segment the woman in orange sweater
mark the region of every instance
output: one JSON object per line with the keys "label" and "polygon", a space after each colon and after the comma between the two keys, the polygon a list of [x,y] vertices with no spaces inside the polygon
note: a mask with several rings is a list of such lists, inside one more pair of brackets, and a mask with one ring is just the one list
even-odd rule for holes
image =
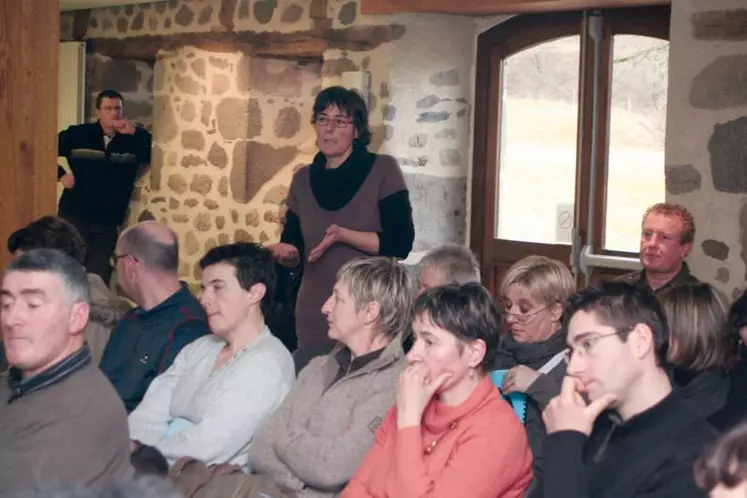
{"label": "woman in orange sweater", "polygon": [[408,355],[409,366],[400,376],[395,407],[391,409],[377,431],[375,444],[343,492],[341,498],[520,498],[532,479],[532,459],[524,430],[519,420],[486,375],[486,367],[491,364],[499,345],[500,312],[485,289],[476,283],[433,288],[417,298],[413,311],[415,343]]}

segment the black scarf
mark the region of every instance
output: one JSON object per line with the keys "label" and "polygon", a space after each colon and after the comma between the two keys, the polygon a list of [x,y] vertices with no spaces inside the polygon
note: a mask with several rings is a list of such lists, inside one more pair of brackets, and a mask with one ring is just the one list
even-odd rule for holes
{"label": "black scarf", "polygon": [[726,373],[718,370],[712,370],[696,373],[692,373],[673,366],[670,370],[670,378],[692,410],[702,417],[707,418],[724,408],[726,404],[730,387],[730,379]]}
{"label": "black scarf", "polygon": [[503,337],[501,349],[497,353],[494,369],[504,369],[511,368],[518,365],[524,365],[536,370],[540,368],[553,357],[566,348],[566,330],[561,327],[555,334],[545,341],[530,343],[521,343],[516,341],[510,333]]}
{"label": "black scarf", "polygon": [[310,182],[312,192],[320,207],[328,211],[335,211],[340,209],[352,200],[371,171],[376,155],[367,151],[366,147],[355,142],[351,154],[339,167],[332,169],[325,168],[327,158],[322,152],[317,153],[310,167]]}

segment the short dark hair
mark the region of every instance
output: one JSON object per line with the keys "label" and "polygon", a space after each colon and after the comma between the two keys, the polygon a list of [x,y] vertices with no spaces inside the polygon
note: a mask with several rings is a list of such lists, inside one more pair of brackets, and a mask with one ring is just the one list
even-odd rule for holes
{"label": "short dark hair", "polygon": [[10,235],[7,242],[8,251],[12,254],[19,250],[25,252],[33,249],[46,248],[56,249],[70,256],[83,266],[85,264],[87,249],[86,245],[79,231],[70,223],[63,219],[56,216],[44,216],[17,230]]}
{"label": "short dark hair", "polygon": [[208,251],[199,261],[199,265],[202,270],[209,266],[220,263],[228,264],[234,267],[237,279],[240,285],[245,290],[249,290],[254,284],[263,284],[266,290],[260,306],[263,314],[267,314],[271,308],[276,284],[275,262],[270,251],[256,243],[240,242],[216,247]]}
{"label": "short dark hair", "polygon": [[618,333],[619,339],[626,343],[629,334],[637,324],[644,324],[652,330],[654,347],[657,366],[666,366],[669,343],[667,320],[658,301],[652,292],[628,283],[613,281],[584,289],[578,292],[571,297],[564,314],[564,320],[566,329],[571,319],[577,312],[582,311],[594,314],[599,323],[614,328]]}
{"label": "short dark hair", "polygon": [[141,225],[135,225],[124,232],[121,237],[120,243],[126,252],[137,258],[140,263],[149,268],[169,273],[177,273],[179,262],[179,250],[178,239],[175,233],[169,228],[172,239],[172,243],[164,243],[156,239],[146,230]]}
{"label": "short dark hair", "polygon": [[54,274],[60,277],[64,285],[69,303],[83,302],[90,303],[90,291],[86,273],[82,265],[67,254],[55,249],[42,248],[31,250],[14,259],[8,266],[3,275],[13,272],[41,272]]}
{"label": "short dark hair", "polygon": [[358,137],[355,141],[364,146],[369,146],[372,134],[369,128],[367,106],[361,95],[355,90],[345,88],[341,86],[333,86],[324,89],[316,97],[313,107],[312,123],[315,123],[319,115],[332,105],[336,106],[351,119],[358,133]]}
{"label": "short dark hair", "polygon": [[96,109],[99,109],[104,98],[119,99],[123,104],[125,100],[123,96],[118,92],[110,89],[106,89],[101,92],[97,95],[95,103],[96,105]]}
{"label": "short dark hair", "polygon": [[475,283],[462,284],[451,284],[430,289],[416,298],[412,310],[412,319],[423,314],[436,326],[451,333],[461,341],[469,343],[480,339],[485,342],[486,350],[481,366],[485,372],[492,363],[501,344],[501,329],[502,317],[500,309],[488,292],[482,285]]}
{"label": "short dark hair", "polygon": [[698,485],[708,493],[720,484],[728,488],[734,488],[747,479],[747,422],[742,422],[721,437],[705,451],[703,455],[695,464],[695,477]]}

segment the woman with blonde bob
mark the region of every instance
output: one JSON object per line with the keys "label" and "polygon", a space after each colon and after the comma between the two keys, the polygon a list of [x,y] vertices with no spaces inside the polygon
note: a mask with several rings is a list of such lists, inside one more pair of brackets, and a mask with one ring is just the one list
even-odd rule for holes
{"label": "woman with blonde bob", "polygon": [[504,316],[509,328],[509,334],[504,338],[503,347],[493,365],[493,370],[504,372],[502,383],[496,382],[504,395],[520,396],[525,401],[519,413],[523,420],[534,459],[533,470],[536,482],[541,480],[544,457],[543,445],[546,432],[541,413],[552,398],[558,395],[565,372],[564,354],[566,347],[566,332],[561,326],[564,307],[576,288],[574,279],[566,265],[554,259],[536,255],[524,258],[512,265],[505,274],[501,283],[500,294]]}
{"label": "woman with blonde bob", "polygon": [[727,314],[725,304],[713,287],[705,283],[685,283],[672,286],[661,292],[658,297],[667,319],[670,333],[670,345],[667,359],[672,367],[672,380],[693,410],[713,424],[714,417],[726,407],[730,386],[729,372],[736,364],[737,344],[733,337],[727,333]]}

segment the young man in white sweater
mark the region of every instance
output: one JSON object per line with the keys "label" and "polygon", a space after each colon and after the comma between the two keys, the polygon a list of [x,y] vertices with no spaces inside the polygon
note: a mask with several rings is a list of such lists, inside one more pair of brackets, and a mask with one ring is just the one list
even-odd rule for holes
{"label": "young man in white sweater", "polygon": [[264,313],[270,305],[275,285],[274,263],[269,251],[256,244],[238,243],[217,247],[209,251],[199,262],[203,272],[201,302],[207,314],[212,333],[193,342],[182,350],[171,367],[152,382],[142,402],[128,418],[133,451],[140,444],[155,446],[171,464],[184,455],[204,460],[208,465],[228,463],[246,466],[248,450],[258,425],[279,406],[295,381],[295,369],[290,353],[265,325]]}

